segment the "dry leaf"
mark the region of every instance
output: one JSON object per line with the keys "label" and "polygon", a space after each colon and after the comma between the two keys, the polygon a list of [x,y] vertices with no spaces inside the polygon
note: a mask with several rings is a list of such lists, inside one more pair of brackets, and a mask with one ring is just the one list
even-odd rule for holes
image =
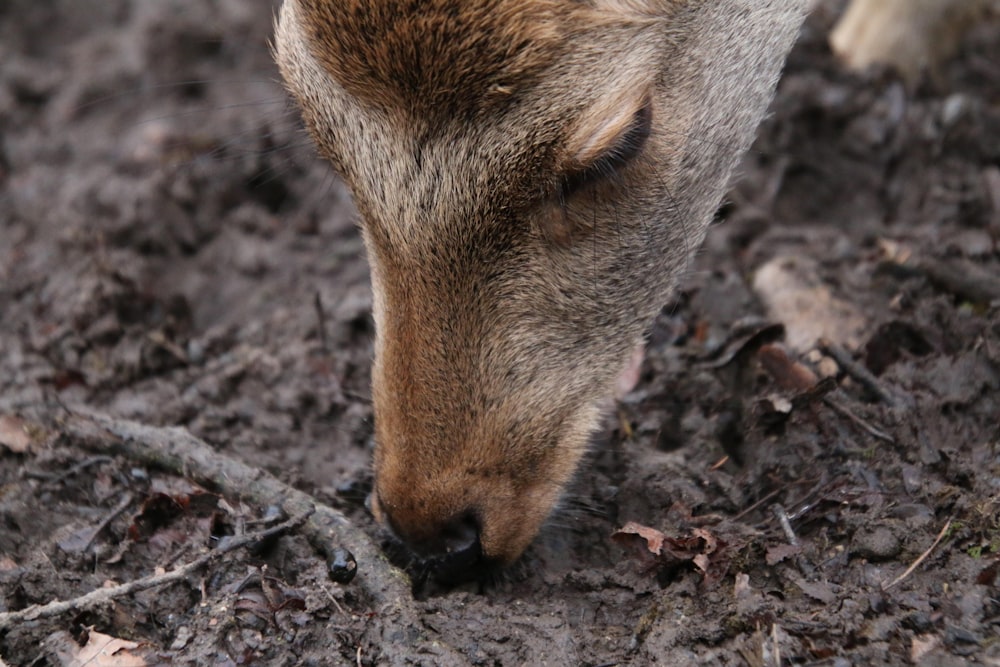
{"label": "dry leaf", "polygon": [[704,546],[701,550],[703,554],[708,555],[714,553],[718,546],[718,542],[714,534],[703,528],[695,528],[691,531],[694,537],[704,540]]}
{"label": "dry leaf", "polygon": [[620,529],[612,535],[612,539],[624,545],[636,545],[641,541],[652,556],[658,556],[661,554],[665,535],[661,532],[655,529],[633,522],[628,522]]}
{"label": "dry leaf", "polygon": [[832,586],[826,582],[810,582],[800,579],[796,579],[794,583],[808,596],[818,601],[828,605],[837,601],[838,597]]}
{"label": "dry leaf", "polygon": [[27,430],[27,423],[20,418],[8,415],[0,415],[0,446],[5,447],[13,453],[23,454],[28,452],[32,444],[32,440]]}
{"label": "dry leaf", "polygon": [[853,304],[837,297],[819,276],[818,267],[815,263],[800,257],[777,257],[759,268],[755,274],[753,288],[766,306],[770,317],[786,326],[786,343],[794,350],[803,353],[814,347],[817,339],[824,338],[851,349],[856,348],[867,325],[867,320]]}
{"label": "dry leaf", "polygon": [[765,557],[767,565],[772,566],[792,556],[797,555],[801,552],[801,545],[777,544],[767,548]]}
{"label": "dry leaf", "polygon": [[799,392],[807,391],[817,383],[818,379],[812,371],[801,363],[790,358],[783,349],[775,345],[769,344],[761,347],[758,351],[758,358],[761,364],[768,374],[772,376],[782,388]]}
{"label": "dry leaf", "polygon": [[629,522],[611,536],[613,540],[631,551],[632,555],[649,565],[670,569],[688,564],[692,564],[704,574],[706,581],[717,582],[728,568],[728,559],[719,557],[726,543],[717,539],[713,533],[703,528],[693,528],[687,537],[670,537],[655,529],[633,522]]}
{"label": "dry leaf", "polygon": [[71,554],[80,554],[85,552],[94,542],[102,526],[83,526],[73,530],[65,537],[58,540],[57,545],[63,552]]}
{"label": "dry leaf", "polygon": [[703,554],[698,554],[693,557],[692,561],[698,569],[707,575],[710,565],[710,561],[707,555]]}
{"label": "dry leaf", "polygon": [[910,659],[914,664],[918,663],[928,654],[932,651],[940,644],[940,640],[937,636],[931,635],[920,635],[913,637],[911,646]]}
{"label": "dry leaf", "polygon": [[68,632],[62,631],[56,632],[48,638],[47,643],[63,667],[145,667],[147,663],[144,658],[133,652],[140,647],[138,643],[117,638],[97,632],[91,627],[88,631],[88,642],[81,647]]}

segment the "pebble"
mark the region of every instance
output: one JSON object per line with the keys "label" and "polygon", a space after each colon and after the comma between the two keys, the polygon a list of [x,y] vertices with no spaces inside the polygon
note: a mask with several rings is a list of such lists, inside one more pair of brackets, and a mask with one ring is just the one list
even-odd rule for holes
{"label": "pebble", "polygon": [[899,539],[892,530],[884,526],[864,527],[855,532],[851,550],[853,554],[871,561],[883,561],[892,559],[898,556],[902,550],[902,545]]}

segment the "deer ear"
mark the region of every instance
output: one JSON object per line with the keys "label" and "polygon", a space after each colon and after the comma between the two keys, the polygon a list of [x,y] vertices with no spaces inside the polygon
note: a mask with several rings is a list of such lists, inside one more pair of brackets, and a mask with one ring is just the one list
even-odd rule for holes
{"label": "deer ear", "polygon": [[581,115],[566,144],[569,168],[585,168],[621,145],[622,140],[633,128],[636,118],[649,103],[650,97],[649,85],[628,85],[620,87],[601,98]]}

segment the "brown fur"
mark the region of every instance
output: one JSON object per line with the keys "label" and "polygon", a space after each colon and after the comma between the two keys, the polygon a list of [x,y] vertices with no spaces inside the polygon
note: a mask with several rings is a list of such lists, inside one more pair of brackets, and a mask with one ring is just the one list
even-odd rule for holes
{"label": "brown fur", "polygon": [[[566,3],[552,2],[513,3],[500,0],[472,3],[455,0],[372,2],[361,0],[334,3],[321,0],[305,0],[301,3],[303,23],[312,46],[311,52],[351,96],[389,112],[405,112],[413,118],[446,117],[461,114],[488,114],[498,105],[502,105],[513,91],[532,84],[566,43],[558,36],[558,28],[576,8]],[[474,61],[467,56],[476,53]]]}
{"label": "brown fur", "polygon": [[[285,0],[277,30],[276,59],[317,143],[351,186],[360,213],[372,272],[376,333],[373,397],[376,418],[375,513],[420,553],[440,551],[442,529],[457,518],[475,515],[485,556],[509,563],[529,544],[567,484],[621,372],[700,241],[738,157],[750,142],[799,23],[806,0]],[[637,156],[603,176],[581,177],[618,145],[646,110],[651,113],[650,136]]]}

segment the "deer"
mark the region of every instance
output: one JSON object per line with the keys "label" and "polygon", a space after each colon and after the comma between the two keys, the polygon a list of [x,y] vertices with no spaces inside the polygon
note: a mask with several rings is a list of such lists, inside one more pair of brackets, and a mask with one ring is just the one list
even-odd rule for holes
{"label": "deer", "polygon": [[371,509],[374,517],[444,580],[464,580],[516,561],[536,536],[569,483],[616,390],[634,383],[646,333],[702,241],[741,156],[748,149],[809,6],[809,0],[285,0],[277,18],[273,55],[321,155],[330,162],[352,192],[370,267],[375,331],[372,389],[375,439]]}

